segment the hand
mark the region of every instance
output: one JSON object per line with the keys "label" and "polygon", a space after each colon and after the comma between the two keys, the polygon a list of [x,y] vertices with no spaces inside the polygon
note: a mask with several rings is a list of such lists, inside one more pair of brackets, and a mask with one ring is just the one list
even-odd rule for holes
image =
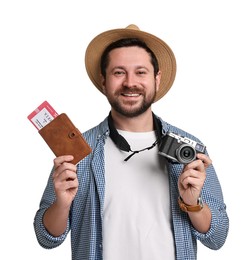
{"label": "hand", "polygon": [[78,182],[77,176],[76,172],[77,168],[74,164],[70,163],[71,160],[73,160],[73,156],[69,155],[65,155],[67,156],[61,156],[54,159],[54,170],[55,168],[53,175],[54,187],[56,195],[56,203],[62,207],[67,207],[69,208],[77,192],[79,183]]}
{"label": "hand", "polygon": [[197,204],[197,200],[200,195],[203,186],[206,178],[206,168],[213,163],[212,162],[211,160],[207,155],[203,154],[197,154],[197,160],[194,161],[186,165],[185,166],[182,173],[179,177],[178,181],[178,185],[179,193],[185,203],[189,205],[195,205]]}

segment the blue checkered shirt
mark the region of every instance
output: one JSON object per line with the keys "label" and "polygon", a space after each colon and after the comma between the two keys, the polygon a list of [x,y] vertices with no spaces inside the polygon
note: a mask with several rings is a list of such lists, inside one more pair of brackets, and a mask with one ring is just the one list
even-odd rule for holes
{"label": "blue checkered shirt", "polygon": [[[107,118],[98,125],[82,134],[92,148],[93,152],[78,164],[77,174],[79,182],[79,186],[77,194],[72,204],[67,227],[65,233],[58,237],[54,237],[47,232],[43,224],[43,215],[47,208],[51,206],[55,200],[55,196],[52,177],[51,173],[37,212],[34,219],[34,227],[37,239],[40,245],[47,249],[54,248],[62,244],[69,232],[71,237],[72,260],[102,260],[102,227],[105,184],[104,150],[105,140],[109,134],[109,130]],[[216,250],[222,247],[227,237],[229,226],[229,222],[221,188],[219,181],[213,166],[207,167],[207,177],[202,192],[202,198],[207,203],[211,210],[212,214],[212,219],[211,226],[208,232],[204,234],[195,230],[191,224],[187,214],[181,211],[177,203],[178,195],[177,181],[183,167],[181,164],[174,164],[168,163],[168,169],[169,173],[171,206],[175,244],[176,260],[195,260],[197,257],[197,240],[210,249]],[[168,131],[172,131],[200,142],[197,138],[165,122],[160,118],[163,133]]]}

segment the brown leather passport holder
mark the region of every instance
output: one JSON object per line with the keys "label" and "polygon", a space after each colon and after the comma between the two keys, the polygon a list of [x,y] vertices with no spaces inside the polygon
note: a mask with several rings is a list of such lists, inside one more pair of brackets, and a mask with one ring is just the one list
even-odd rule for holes
{"label": "brown leather passport holder", "polygon": [[38,131],[43,138],[47,144],[56,156],[57,157],[63,155],[73,155],[74,159],[71,161],[73,164],[77,164],[79,162],[89,154],[90,154],[92,150],[91,148],[83,137],[81,133],[74,125],[67,115],[64,113],[62,113],[41,129]]}

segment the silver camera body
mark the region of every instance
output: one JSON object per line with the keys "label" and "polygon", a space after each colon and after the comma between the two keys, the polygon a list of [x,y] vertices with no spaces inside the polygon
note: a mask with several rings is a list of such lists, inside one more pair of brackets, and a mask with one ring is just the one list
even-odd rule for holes
{"label": "silver camera body", "polygon": [[183,136],[181,136],[172,132],[168,132],[162,139],[162,140],[159,146],[159,154],[165,157],[174,163],[178,163],[187,164],[195,160],[196,158],[196,154],[199,153],[205,153],[205,151],[206,147],[204,145],[193,140]]}

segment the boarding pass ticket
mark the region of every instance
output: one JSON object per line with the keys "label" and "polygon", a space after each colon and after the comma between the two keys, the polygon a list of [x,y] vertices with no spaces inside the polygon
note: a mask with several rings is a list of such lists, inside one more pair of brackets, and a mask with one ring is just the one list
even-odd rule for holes
{"label": "boarding pass ticket", "polygon": [[36,108],[33,112],[29,114],[27,118],[28,118],[35,127],[39,130],[41,129],[50,122],[56,117],[58,116],[58,114],[50,104],[46,101],[44,101],[41,105]]}

